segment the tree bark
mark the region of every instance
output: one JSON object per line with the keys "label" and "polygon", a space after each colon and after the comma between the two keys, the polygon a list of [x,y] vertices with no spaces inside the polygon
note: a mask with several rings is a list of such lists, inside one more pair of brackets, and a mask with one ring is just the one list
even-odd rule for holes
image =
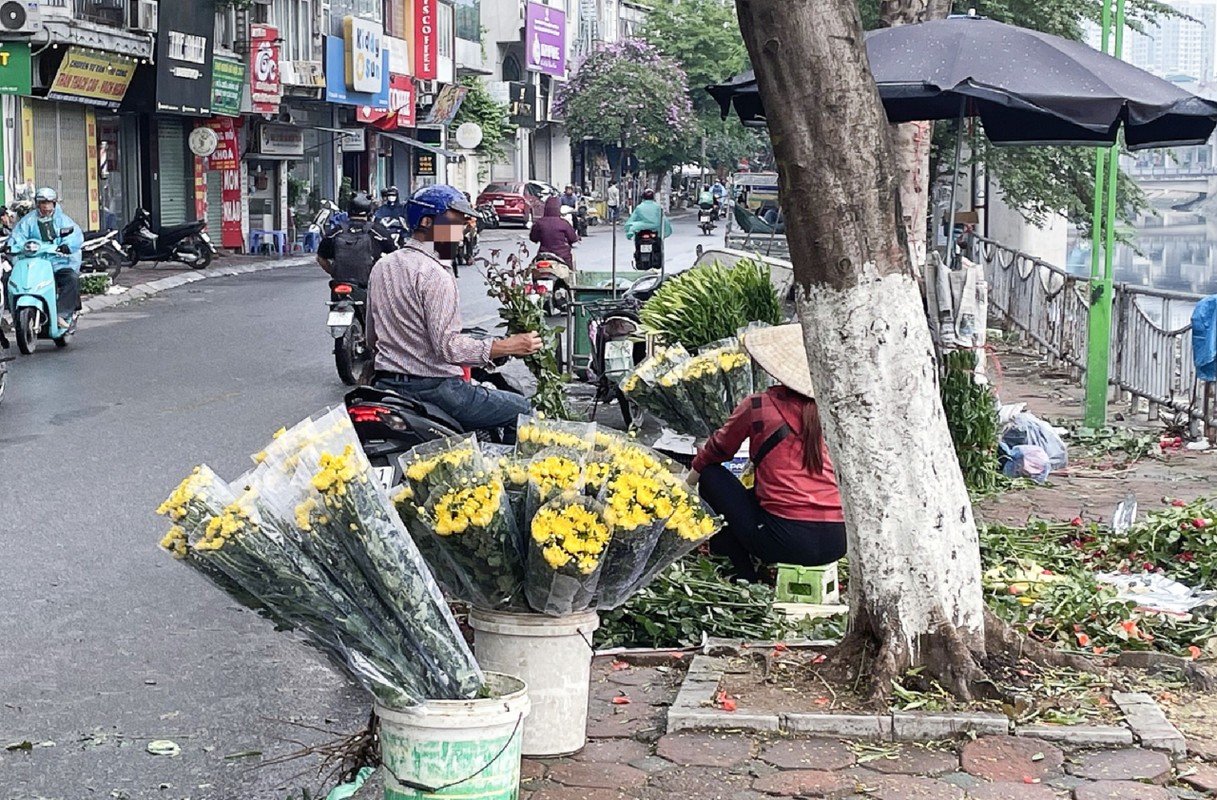
{"label": "tree bark", "polygon": [[[908,243],[914,269],[920,280],[927,253],[927,223],[930,179],[929,162],[933,131],[933,122],[923,121],[893,125],[893,141],[896,163],[901,172],[900,198],[904,221],[907,229]],[[945,18],[951,12],[952,0],[882,0],[880,7],[880,25],[889,27]]]}
{"label": "tree bark", "polygon": [[940,400],[932,343],[905,245],[899,200],[900,177],[887,124],[866,58],[860,19],[854,0],[737,0],[740,24],[757,76],[778,166],[783,208],[788,220],[787,231],[799,293],[799,313],[829,450],[835,466],[848,530],[851,622],[842,653],[857,653],[860,646],[873,651],[872,697],[883,700],[892,684],[908,667],[923,665],[957,695],[971,698],[983,681],[978,662],[986,650],[978,534]]}

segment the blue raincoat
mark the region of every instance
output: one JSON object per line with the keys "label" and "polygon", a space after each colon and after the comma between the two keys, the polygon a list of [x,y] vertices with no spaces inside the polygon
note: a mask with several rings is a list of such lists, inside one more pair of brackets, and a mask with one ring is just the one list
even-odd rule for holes
{"label": "blue raincoat", "polygon": [[61,243],[69,245],[72,251],[70,255],[56,253],[49,257],[55,271],[70,269],[79,273],[81,262],[81,250],[84,239],[83,230],[57,205],[50,220],[40,220],[40,216],[36,208],[27,213],[16,225],[11,233],[10,246],[14,253],[20,253],[28,241],[56,241],[60,230],[67,227],[75,229],[72,234],[64,238]]}
{"label": "blue raincoat", "polygon": [[669,216],[661,213],[661,208],[655,200],[644,200],[638,204],[626,222],[624,227],[627,239],[632,239],[636,232],[647,230],[659,231],[660,219],[662,215],[664,228],[661,236],[666,239],[672,235],[672,228]]}
{"label": "blue raincoat", "polygon": [[1192,332],[1193,354],[1198,379],[1206,381],[1217,381],[1217,295],[1211,295],[1201,300],[1194,309],[1192,317]]}

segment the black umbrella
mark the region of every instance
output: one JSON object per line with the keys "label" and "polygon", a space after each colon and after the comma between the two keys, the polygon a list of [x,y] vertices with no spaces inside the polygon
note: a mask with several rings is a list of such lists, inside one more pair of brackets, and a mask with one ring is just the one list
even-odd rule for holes
{"label": "black umbrella", "polygon": [[[958,118],[964,114],[981,117],[988,139],[999,144],[1114,144],[1122,122],[1129,149],[1204,144],[1217,126],[1217,103],[1202,99],[1165,80],[1079,42],[986,19],[962,16],[872,31],[866,34],[867,54],[889,121],[896,122]],[[747,72],[724,84],[706,88],[722,107],[724,119],[733,105],[745,125],[764,125],[764,111],[753,72]]]}

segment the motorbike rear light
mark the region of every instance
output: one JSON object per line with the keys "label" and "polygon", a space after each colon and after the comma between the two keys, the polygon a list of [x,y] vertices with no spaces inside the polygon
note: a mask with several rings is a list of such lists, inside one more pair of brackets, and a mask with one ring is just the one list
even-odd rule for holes
{"label": "motorbike rear light", "polygon": [[547,270],[551,270],[553,267],[553,262],[545,260],[535,262],[536,269]]}
{"label": "motorbike rear light", "polygon": [[339,284],[334,287],[333,291],[337,294],[350,294],[353,290],[353,286],[346,284]]}
{"label": "motorbike rear light", "polygon": [[370,405],[357,405],[349,408],[348,413],[353,423],[383,422],[385,417],[392,414],[392,410],[384,406]]}

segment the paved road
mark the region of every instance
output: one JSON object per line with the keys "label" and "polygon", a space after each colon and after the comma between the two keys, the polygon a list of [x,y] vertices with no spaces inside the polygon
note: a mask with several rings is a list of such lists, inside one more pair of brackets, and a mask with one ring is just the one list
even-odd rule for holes
{"label": "paved road", "polygon": [[[334,372],[324,320],[325,276],[307,266],[191,284],[149,299],[87,316],[69,349],[44,348],[13,363],[9,389],[0,410],[0,698],[0,746],[27,740],[36,745],[32,752],[0,750],[0,800],[104,798],[285,799],[301,787],[318,788],[304,762],[251,770],[261,757],[224,758],[253,750],[274,757],[297,750],[292,740],[316,741],[320,735],[291,725],[292,721],[346,732],[365,721],[368,701],[360,689],[286,634],[281,634],[156,548],[166,524],[152,511],[193,465],[205,461],[225,477],[236,477],[276,429],[341,400],[343,389]],[[494,323],[495,303],[485,296],[477,270],[463,270],[461,282],[465,321]],[[691,263],[698,232],[686,217],[669,247],[670,260]],[[611,235],[601,227],[579,249],[583,259],[608,259]],[[151,756],[145,749],[151,739],[171,739],[183,748],[177,758]],[[485,243],[511,246],[519,231],[495,231]]]}

